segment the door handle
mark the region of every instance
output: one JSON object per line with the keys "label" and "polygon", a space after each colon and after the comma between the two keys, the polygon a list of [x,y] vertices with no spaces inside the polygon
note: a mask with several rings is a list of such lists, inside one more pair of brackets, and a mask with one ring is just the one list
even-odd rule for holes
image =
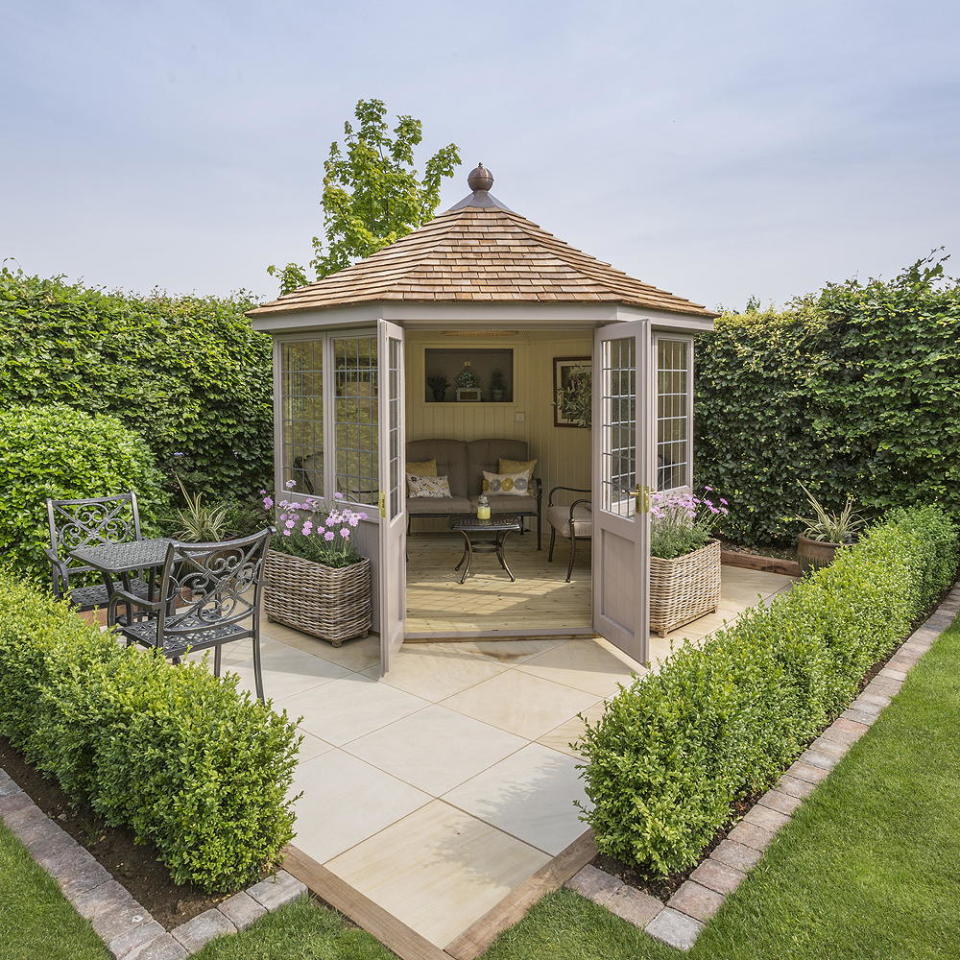
{"label": "door handle", "polygon": [[386,495],[384,491],[380,489],[378,497],[378,509],[380,518],[386,518]]}
{"label": "door handle", "polygon": [[650,512],[651,498],[651,487],[638,484],[634,494],[635,498],[635,502],[636,512],[645,514]]}

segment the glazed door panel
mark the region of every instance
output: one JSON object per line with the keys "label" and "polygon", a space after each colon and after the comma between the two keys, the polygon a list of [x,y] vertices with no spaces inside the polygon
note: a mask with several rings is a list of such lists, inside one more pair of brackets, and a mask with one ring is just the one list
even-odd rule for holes
{"label": "glazed door panel", "polygon": [[634,659],[643,663],[648,661],[649,509],[651,492],[650,369],[650,331],[644,320],[607,325],[596,330],[593,363],[593,591],[594,629]]}
{"label": "glazed door panel", "polygon": [[403,328],[381,319],[378,331],[379,376],[381,387],[379,395],[379,420],[381,433],[379,475],[380,481],[379,502],[380,524],[379,579],[380,603],[381,675],[389,671],[392,658],[403,642],[405,629],[406,585],[406,525],[404,461],[405,457],[404,376],[404,343]]}

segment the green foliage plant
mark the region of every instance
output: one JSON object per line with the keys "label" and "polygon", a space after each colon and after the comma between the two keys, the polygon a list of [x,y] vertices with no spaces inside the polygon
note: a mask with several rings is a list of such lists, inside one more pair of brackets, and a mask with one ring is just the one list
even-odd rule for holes
{"label": "green foliage plant", "polygon": [[830,513],[805,486],[800,484],[815,515],[811,517],[798,517],[805,525],[802,535],[813,540],[836,544],[845,544],[853,541],[865,522],[855,511],[852,497],[848,496],[844,507],[837,513]]}
{"label": "green foliage plant", "polygon": [[176,520],[179,526],[173,532],[173,537],[180,540],[198,543],[222,541],[229,535],[230,508],[225,502],[206,502],[201,492],[192,493],[187,490],[178,475],[177,481],[186,506],[176,511]]}
{"label": "green foliage plant", "polygon": [[48,579],[50,566],[42,551],[49,545],[46,499],[74,499],[114,495],[134,489],[147,533],[167,501],[161,474],[154,465],[152,453],[143,438],[112,416],[87,414],[62,404],[15,406],[0,411],[0,488],[4,489],[0,510],[0,557],[23,573]]}
{"label": "green foliage plant", "polygon": [[72,284],[59,277],[43,278],[0,267],[0,411],[14,405],[64,404],[91,414],[109,414],[142,434],[173,493],[175,470],[190,487],[218,497],[253,493],[271,477],[273,431],[270,337],[253,331],[244,313],[255,304],[244,294],[223,298],[191,296],[171,297],[157,292],[145,297]]}
{"label": "green foliage plant", "polygon": [[279,862],[283,846],[292,839],[294,818],[288,796],[300,741],[293,723],[238,688],[235,674],[218,680],[200,663],[168,664],[161,654],[119,645],[115,636],[81,620],[66,604],[51,599],[13,574],[0,571],[0,732],[41,772],[54,778],[71,799],[89,804],[110,825],[128,828],[138,841],[153,844],[175,883],[191,883],[208,892],[229,892],[239,889]]}
{"label": "green foliage plant", "polygon": [[796,299],[784,311],[758,310],[719,317],[714,331],[698,338],[696,370],[696,462],[698,480],[721,488],[738,507],[720,526],[724,536],[748,545],[790,544],[796,536],[796,518],[807,506],[797,481],[814,483],[819,500],[832,512],[840,512],[849,491],[855,491],[860,511],[874,517],[895,506],[938,502],[960,517],[960,282],[944,275],[944,258],[936,252],[888,280],[849,280]]}
{"label": "green foliage plant", "polygon": [[[313,256],[308,265],[317,280],[385,247],[432,219],[439,203],[441,185],[461,162],[458,147],[451,143],[441,148],[427,160],[422,177],[415,165],[414,151],[423,140],[422,122],[408,115],[399,115],[391,132],[384,102],[378,99],[360,100],[355,107],[355,122],[345,121],[343,143],[333,141],[325,162],[322,200],[324,237],[312,237]],[[283,267],[269,266],[268,273],[279,278],[282,294],[310,282],[307,269],[293,262]]]}
{"label": "green foliage plant", "polygon": [[589,725],[579,747],[588,761],[584,771],[587,795],[595,806],[585,816],[594,830],[599,850],[634,866],[650,877],[665,877],[696,864],[704,849],[734,816],[738,804],[767,790],[819,732],[844,709],[870,667],[888,655],[955,577],[958,558],[958,528],[941,509],[929,506],[893,510],[829,565],[801,581],[767,607],[751,608],[731,627],[715,634],[700,647],[687,644],[674,651],[658,672],[640,678],[613,699],[599,723]]}

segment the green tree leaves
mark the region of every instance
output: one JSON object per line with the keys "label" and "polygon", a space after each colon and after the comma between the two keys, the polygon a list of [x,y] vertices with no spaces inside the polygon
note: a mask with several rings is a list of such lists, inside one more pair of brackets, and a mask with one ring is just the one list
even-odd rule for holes
{"label": "green tree leaves", "polygon": [[[414,165],[414,150],[422,141],[422,122],[407,115],[399,116],[392,131],[388,127],[385,103],[379,99],[359,100],[355,109],[355,122],[345,122],[343,142],[332,142],[324,168],[322,205],[324,213],[324,238],[312,237],[314,255],[308,266],[318,279],[342,269],[356,260],[369,256],[420,226],[432,218],[440,199],[440,189],[443,179],[450,176],[461,161],[457,146],[451,143],[437,151],[426,163],[422,178]],[[308,283],[308,269],[289,262],[285,267],[270,266],[267,273],[280,278],[281,294]]]}

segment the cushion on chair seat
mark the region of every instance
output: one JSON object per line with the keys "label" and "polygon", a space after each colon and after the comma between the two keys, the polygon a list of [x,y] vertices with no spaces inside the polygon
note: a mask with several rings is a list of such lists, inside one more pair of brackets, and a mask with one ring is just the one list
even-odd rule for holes
{"label": "cushion on chair seat", "polygon": [[[488,500],[492,514],[536,514],[537,504],[536,498],[532,496],[508,495],[489,495]],[[478,497],[473,497],[470,512],[475,512]]]}
{"label": "cushion on chair seat", "polygon": [[[554,505],[547,508],[547,518],[549,523],[561,537],[571,538],[570,525],[570,505]],[[575,536],[584,538],[592,537],[592,511],[589,504],[578,504],[574,509],[574,530]]]}
{"label": "cushion on chair seat", "polygon": [[[109,603],[109,595],[105,584],[97,584],[89,586],[75,588],[70,591],[69,596],[71,603],[82,611],[92,609],[96,607],[106,607]],[[131,592],[140,598],[148,599],[149,585],[141,579],[132,579],[130,583]]]}
{"label": "cushion on chair seat", "polygon": [[[217,625],[213,627],[207,626],[198,618],[192,617],[177,624],[179,630],[172,636],[166,635],[164,639],[164,653],[169,656],[178,656],[189,647],[199,650],[251,636],[252,632],[250,625],[230,624]],[[153,619],[119,626],[121,634],[145,646],[157,647],[157,621]],[[193,626],[197,627],[195,631],[189,630]]]}
{"label": "cushion on chair seat", "polygon": [[406,508],[408,513],[414,515],[431,515],[444,516],[455,514],[472,513],[474,508],[471,503],[466,497],[408,497],[406,501]]}

